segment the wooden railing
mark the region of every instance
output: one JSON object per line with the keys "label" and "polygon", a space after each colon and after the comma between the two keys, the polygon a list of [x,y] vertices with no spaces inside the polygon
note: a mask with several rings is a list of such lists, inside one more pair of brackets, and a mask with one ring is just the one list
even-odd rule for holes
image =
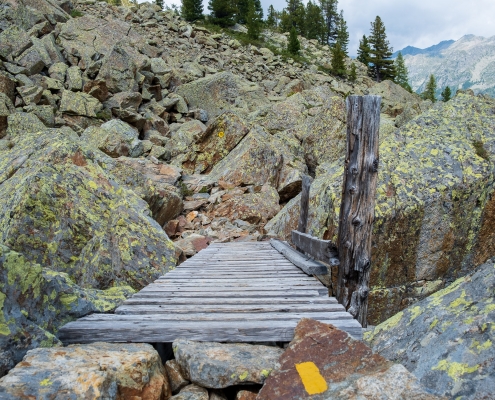
{"label": "wooden railing", "polygon": [[301,208],[298,229],[292,231],[291,239],[298,251],[331,265],[338,265],[338,281],[336,291],[337,299],[353,317],[357,319],[364,328],[367,324],[366,317],[368,304],[369,282],[371,263],[371,239],[379,160],[378,151],[378,141],[381,97],[377,96],[348,96],[346,101],[347,111],[347,144],[337,243],[311,236],[307,232],[311,178],[305,175],[302,180]]}

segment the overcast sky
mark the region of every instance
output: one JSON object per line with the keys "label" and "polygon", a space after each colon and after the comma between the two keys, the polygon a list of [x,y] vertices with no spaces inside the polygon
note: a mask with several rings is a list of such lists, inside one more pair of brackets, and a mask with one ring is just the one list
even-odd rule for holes
{"label": "overcast sky", "polygon": [[[423,48],[436,44],[443,40],[458,39],[466,34],[473,34],[488,37],[495,35],[495,0],[339,0],[339,10],[344,9],[344,16],[348,25],[350,36],[349,53],[355,55],[359,41],[363,34],[369,35],[370,23],[378,14],[382,19],[385,25],[388,38],[394,50],[400,50],[408,45]],[[260,0],[265,10],[272,3],[276,10],[282,10],[286,4],[286,0]],[[176,3],[180,5],[180,0],[165,0],[166,4]],[[204,0],[205,12],[208,13],[207,6],[208,0]]]}

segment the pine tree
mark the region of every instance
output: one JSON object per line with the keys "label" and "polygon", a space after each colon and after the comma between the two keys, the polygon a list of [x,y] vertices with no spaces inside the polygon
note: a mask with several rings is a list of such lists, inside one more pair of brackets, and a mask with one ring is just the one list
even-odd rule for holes
{"label": "pine tree", "polygon": [[339,76],[344,77],[347,73],[345,63],[345,54],[341,47],[338,41],[333,47],[332,45],[331,54],[332,52],[331,69],[333,74]]}
{"label": "pine tree", "polygon": [[300,43],[297,36],[297,31],[295,27],[296,26],[293,26],[290,31],[288,45],[287,49],[290,54],[296,55],[299,53],[300,49]]}
{"label": "pine tree", "polygon": [[357,74],[355,62],[351,64],[351,69],[349,75],[349,79],[351,82],[355,82],[357,78]]}
{"label": "pine tree", "polygon": [[247,17],[249,10],[249,0],[235,0],[236,15],[235,19],[237,23],[244,24],[248,23],[247,22]]}
{"label": "pine tree", "polygon": [[266,26],[271,29],[276,29],[278,26],[278,14],[275,10],[273,6],[274,5],[270,5],[268,9],[268,14],[266,22]]}
{"label": "pine tree", "polygon": [[442,101],[445,102],[449,101],[451,98],[451,94],[452,96],[451,90],[449,86],[446,86],[442,92],[441,93]]}
{"label": "pine tree", "polygon": [[219,25],[223,27],[228,27],[234,25],[235,21],[234,20],[236,9],[233,5],[232,0],[209,0],[208,8],[211,12],[210,17],[211,22],[215,24]]}
{"label": "pine tree", "polygon": [[281,26],[283,32],[290,32],[291,28],[294,27],[296,28],[296,32],[300,35],[305,36],[305,9],[304,5],[301,0],[287,0],[287,7],[283,10],[287,13],[283,13],[282,17]]}
{"label": "pine tree", "polygon": [[402,87],[411,93],[412,93],[412,89],[408,81],[408,70],[405,64],[404,59],[401,52],[399,52],[397,57],[394,63],[395,65],[395,71],[396,73],[395,82]]}
{"label": "pine tree", "polygon": [[347,24],[343,16],[343,10],[341,10],[338,20],[337,24],[336,37],[336,41],[340,46],[345,55],[348,56],[349,32],[348,34]]}
{"label": "pine tree", "polygon": [[357,60],[364,64],[364,65],[368,67],[369,65],[370,52],[371,50],[369,46],[368,38],[364,35],[363,36],[359,43],[359,47],[357,53]]}
{"label": "pine tree", "polygon": [[248,4],[247,25],[248,31],[247,33],[250,38],[255,39],[259,39],[260,33],[261,31],[262,17],[256,9],[254,0],[248,0]]}
{"label": "pine tree", "polygon": [[321,8],[316,4],[309,0],[306,7],[306,12],[305,14],[306,20],[305,24],[306,28],[306,39],[316,39],[322,44],[325,38],[325,23],[322,12]]}
{"label": "pine tree", "polygon": [[187,21],[193,21],[200,20],[204,18],[203,11],[203,5],[202,0],[182,0],[181,5],[181,14],[183,18]]}
{"label": "pine tree", "polygon": [[155,0],[155,4],[159,6],[162,10],[164,8],[164,4],[163,0]]}
{"label": "pine tree", "polygon": [[388,79],[394,80],[395,75],[394,61],[390,59],[392,55],[392,49],[386,37],[385,27],[380,17],[378,15],[373,23],[371,23],[371,33],[368,39],[370,46],[370,55],[369,62],[372,64],[370,69],[371,75],[378,82]]}
{"label": "pine tree", "polygon": [[339,16],[337,9],[338,4],[338,0],[319,0],[320,4],[320,7],[322,10],[325,22],[325,38],[324,42],[331,45],[335,43],[337,35],[337,24]]}
{"label": "pine tree", "polygon": [[437,99],[436,99],[435,95],[437,87],[436,80],[433,74],[431,74],[428,81],[426,85],[425,91],[422,93],[421,97],[425,100],[430,100],[435,103]]}

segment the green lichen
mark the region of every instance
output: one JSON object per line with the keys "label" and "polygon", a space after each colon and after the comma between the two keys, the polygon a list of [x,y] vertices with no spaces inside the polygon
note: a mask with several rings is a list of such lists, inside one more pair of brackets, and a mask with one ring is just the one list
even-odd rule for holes
{"label": "green lichen", "polygon": [[445,371],[452,380],[458,381],[463,375],[476,372],[480,366],[476,365],[470,367],[468,364],[464,363],[455,362],[451,362],[447,360],[440,360],[436,366],[431,369],[434,370],[438,370]]}
{"label": "green lichen", "polygon": [[239,379],[242,381],[243,381],[247,378],[249,374],[248,371],[245,371],[239,375]]}
{"label": "green lichen", "polygon": [[273,369],[267,369],[269,370],[264,369],[261,371],[261,375],[265,378],[267,378],[270,374],[272,370]]}
{"label": "green lichen", "polygon": [[0,292],[0,335],[6,336],[11,334],[11,333],[4,316],[3,307],[6,296],[4,293]]}

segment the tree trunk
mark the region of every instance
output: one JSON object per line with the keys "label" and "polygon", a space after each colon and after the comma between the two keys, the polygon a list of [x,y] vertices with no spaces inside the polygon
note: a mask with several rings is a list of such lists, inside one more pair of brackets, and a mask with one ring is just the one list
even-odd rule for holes
{"label": "tree trunk", "polygon": [[366,318],[367,314],[371,260],[371,240],[379,161],[378,154],[378,137],[380,118],[380,110],[381,96],[348,96],[347,101],[347,149],[339,223],[338,244],[340,262],[338,275],[337,296],[338,301],[360,322],[363,327],[367,326]]}

